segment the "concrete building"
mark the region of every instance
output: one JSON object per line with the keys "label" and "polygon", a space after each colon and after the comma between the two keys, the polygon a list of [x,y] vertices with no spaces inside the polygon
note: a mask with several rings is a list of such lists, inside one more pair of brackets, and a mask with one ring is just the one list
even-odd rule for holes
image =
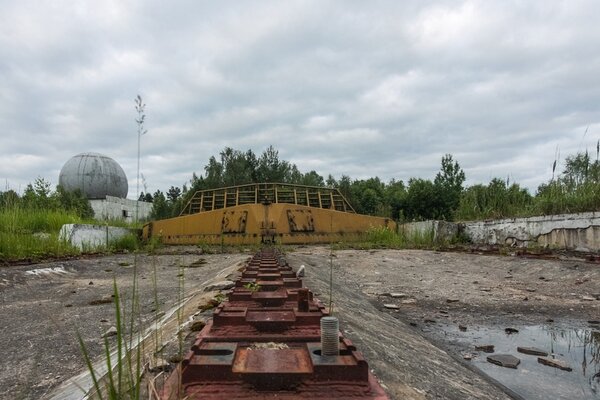
{"label": "concrete building", "polygon": [[106,196],[106,199],[93,199],[89,200],[91,206],[94,211],[95,219],[108,220],[122,219],[131,222],[135,221],[136,211],[136,206],[139,220],[147,220],[152,210],[152,203],[133,200],[111,196]]}
{"label": "concrete building", "polygon": [[136,214],[139,220],[148,219],[152,208],[152,203],[126,199],[128,192],[128,182],[125,173],[120,165],[110,157],[97,153],[81,153],[68,160],[60,171],[59,183],[65,190],[72,191],[79,190],[88,198],[96,219],[136,221]]}

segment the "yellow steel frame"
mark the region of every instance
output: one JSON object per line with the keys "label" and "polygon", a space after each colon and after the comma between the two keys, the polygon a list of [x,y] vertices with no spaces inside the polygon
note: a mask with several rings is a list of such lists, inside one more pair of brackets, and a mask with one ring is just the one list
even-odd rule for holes
{"label": "yellow steel frame", "polygon": [[206,190],[197,191],[183,209],[180,215],[185,215],[248,204],[274,204],[282,203],[330,209],[354,213],[354,210],[346,199],[337,189],[321,187],[275,183],[262,183],[260,184],[251,184]]}
{"label": "yellow steel frame", "polygon": [[391,219],[357,214],[342,195],[336,189],[318,188],[305,186],[274,184],[259,184],[225,188],[215,190],[198,192],[186,207],[187,211],[178,217],[156,221],[146,224],[143,229],[143,238],[158,237],[165,244],[255,244],[267,242],[276,242],[285,244],[322,243],[345,241],[357,241],[370,227],[387,227],[396,231],[396,223]]}

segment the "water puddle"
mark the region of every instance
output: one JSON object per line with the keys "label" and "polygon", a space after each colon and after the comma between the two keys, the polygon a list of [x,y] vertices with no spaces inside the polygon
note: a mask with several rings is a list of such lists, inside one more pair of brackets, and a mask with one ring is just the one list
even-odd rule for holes
{"label": "water puddle", "polygon": [[[507,334],[504,327],[470,327],[465,331],[461,331],[458,326],[448,325],[442,326],[446,340],[463,349],[470,349],[462,354],[473,355],[471,363],[479,369],[526,399],[600,399],[600,325],[575,329],[551,325],[518,326],[510,326],[510,328],[517,328],[518,332]],[[534,347],[549,352],[548,358],[554,358],[562,361],[572,368],[572,372],[544,365],[538,362],[538,356],[524,354],[517,351],[517,347]],[[493,354],[509,354],[521,360],[516,370],[489,363],[486,357]],[[494,353],[489,353],[475,350],[475,346],[494,345]]]}

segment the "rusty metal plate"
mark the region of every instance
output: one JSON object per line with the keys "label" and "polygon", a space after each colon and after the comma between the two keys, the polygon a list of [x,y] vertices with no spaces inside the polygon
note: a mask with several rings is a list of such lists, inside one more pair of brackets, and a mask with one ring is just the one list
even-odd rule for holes
{"label": "rusty metal plate", "polygon": [[275,311],[265,310],[263,311],[248,311],[246,315],[246,321],[250,323],[257,322],[294,322],[296,319],[295,315],[293,311]]}
{"label": "rusty metal plate", "polygon": [[263,291],[253,292],[251,296],[253,300],[270,299],[287,299],[288,297],[287,291],[284,289],[277,289],[279,290],[269,291]]}
{"label": "rusty metal plate", "polygon": [[306,348],[270,349],[260,349],[238,348],[233,364],[232,372],[243,374],[311,374],[313,370],[311,359]]}
{"label": "rusty metal plate", "polygon": [[287,210],[287,216],[290,232],[315,232],[314,223],[314,219],[311,210],[295,209],[297,210]]}
{"label": "rusty metal plate", "polygon": [[235,233],[246,233],[246,225],[248,213],[247,211],[237,211],[233,210],[231,211],[226,211],[223,213],[222,224],[222,233],[226,234]]}

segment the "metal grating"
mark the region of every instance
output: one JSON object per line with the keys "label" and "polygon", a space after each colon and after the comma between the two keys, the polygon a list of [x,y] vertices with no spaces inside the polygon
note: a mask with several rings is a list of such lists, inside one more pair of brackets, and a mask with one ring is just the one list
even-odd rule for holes
{"label": "metal grating", "polygon": [[186,215],[249,204],[265,204],[282,203],[313,207],[353,213],[355,212],[351,205],[337,189],[321,187],[274,183],[262,183],[260,184],[251,184],[207,190],[197,191],[183,209],[180,215]]}

